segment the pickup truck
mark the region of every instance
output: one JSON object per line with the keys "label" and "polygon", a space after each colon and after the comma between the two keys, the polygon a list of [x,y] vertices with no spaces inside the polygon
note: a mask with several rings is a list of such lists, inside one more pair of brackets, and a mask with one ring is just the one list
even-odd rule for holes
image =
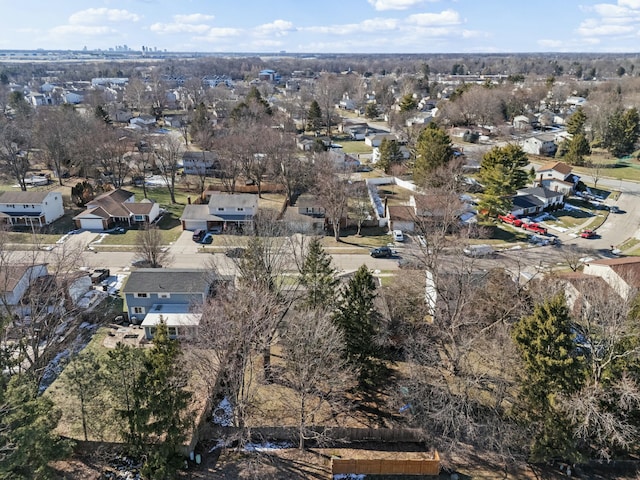
{"label": "pickup truck", "polygon": [[498,215],[498,219],[503,222],[506,223],[519,227],[522,226],[523,222],[513,214],[508,214],[506,215]]}
{"label": "pickup truck", "polygon": [[545,235],[547,234],[547,229],[541,226],[537,223],[522,223],[521,227],[524,229],[538,234]]}

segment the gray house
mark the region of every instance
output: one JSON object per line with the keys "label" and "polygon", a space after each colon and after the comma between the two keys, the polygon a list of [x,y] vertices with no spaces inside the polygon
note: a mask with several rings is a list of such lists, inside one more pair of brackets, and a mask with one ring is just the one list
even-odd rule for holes
{"label": "gray house", "polygon": [[166,324],[171,338],[188,338],[196,335],[201,316],[198,312],[199,308],[207,298],[213,295],[217,286],[231,282],[232,277],[220,277],[206,270],[194,269],[138,269],[131,272],[122,290],[127,308],[127,312],[132,323],[140,323],[145,331],[145,337],[149,340],[153,338],[156,326],[162,319]]}

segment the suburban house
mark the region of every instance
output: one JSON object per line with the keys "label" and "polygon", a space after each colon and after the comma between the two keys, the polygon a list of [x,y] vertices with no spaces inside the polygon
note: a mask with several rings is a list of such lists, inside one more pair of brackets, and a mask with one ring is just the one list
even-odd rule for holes
{"label": "suburban house", "polygon": [[201,316],[198,310],[208,297],[212,296],[219,285],[233,281],[231,277],[220,277],[209,271],[197,269],[170,269],[162,268],[156,269],[151,268],[133,270],[122,289],[129,319],[133,323],[140,323],[145,331],[145,337],[150,341],[153,337],[157,324],[163,321],[167,324],[170,338],[192,338],[196,335]]}
{"label": "suburban house", "polygon": [[0,297],[1,295],[0,308],[11,311],[7,312],[12,315],[22,315],[22,311],[19,307],[20,302],[29,288],[37,279],[48,275],[47,264],[35,264],[23,265],[17,264],[15,265],[7,265],[0,269]]}
{"label": "suburban house", "polygon": [[142,114],[136,117],[132,117],[129,121],[130,125],[135,125],[141,127],[150,127],[156,125],[156,119],[154,116],[146,114]]}
{"label": "suburban house", "polygon": [[203,176],[213,176],[220,165],[214,152],[206,151],[196,152],[192,151],[188,151],[183,153],[182,161],[183,165],[183,170],[185,174]]}
{"label": "suburban house", "polygon": [[513,204],[511,214],[518,216],[525,216],[539,213],[544,211],[562,208],[564,204],[564,193],[560,191],[556,191],[543,187],[530,187],[518,190],[516,195],[512,199]]}
{"label": "suburban house", "polygon": [[0,223],[16,226],[41,227],[50,224],[64,215],[64,211],[62,193],[57,191],[44,192],[28,191],[7,191],[0,193]]}
{"label": "suburban house", "polygon": [[540,166],[536,172],[536,178],[535,182],[537,186],[541,186],[551,190],[561,192],[565,194],[572,194],[580,178],[572,173],[572,167],[564,162],[552,161]]}
{"label": "suburban house", "polygon": [[183,230],[194,230],[198,229],[211,230],[217,228],[223,231],[236,228],[250,232],[253,228],[253,220],[258,210],[258,195],[238,193],[232,194],[221,192],[211,192],[208,204],[194,204],[186,205],[182,215],[180,218]]}
{"label": "suburban house", "polygon": [[379,147],[383,139],[393,140],[398,141],[398,137],[392,133],[375,133],[364,137],[365,144],[371,147]]}
{"label": "suburban house", "polygon": [[349,154],[343,152],[339,150],[330,150],[328,153],[329,157],[333,162],[338,171],[348,171],[356,169],[360,165],[360,161],[356,158]]}
{"label": "suburban house", "polygon": [[583,274],[602,278],[611,288],[617,294],[624,299],[629,299],[631,295],[635,294],[640,286],[640,257],[620,257],[622,258],[601,259],[590,261],[584,264]]}
{"label": "suburban house", "polygon": [[527,138],[522,143],[522,150],[526,153],[543,156],[553,156],[557,149],[557,147],[554,134],[543,134]]}
{"label": "suburban house", "polygon": [[152,223],[157,219],[160,213],[160,205],[149,199],[145,199],[140,202],[135,202],[135,194],[119,188],[100,195],[86,204],[86,209],[81,213],[73,218],[78,228],[90,230],[105,230],[117,225],[126,225]]}
{"label": "suburban house", "polygon": [[325,227],[325,209],[322,205],[318,197],[309,193],[305,193],[300,195],[296,198],[295,203],[287,208],[282,219],[285,223],[291,232],[304,233],[322,233]]}
{"label": "suburban house", "polygon": [[423,194],[410,197],[408,205],[385,205],[385,213],[390,231],[399,230],[406,232],[414,232],[419,227],[426,228],[432,226],[452,228],[467,223],[472,223],[475,216],[471,211],[471,206],[462,199],[453,197],[449,194]]}
{"label": "suburban house", "polygon": [[[379,147],[374,147],[372,151],[371,160],[371,164],[375,164],[379,161],[381,156]],[[410,157],[410,152],[409,148],[405,145],[401,145],[399,146],[400,154],[401,152],[403,160],[408,160]]]}

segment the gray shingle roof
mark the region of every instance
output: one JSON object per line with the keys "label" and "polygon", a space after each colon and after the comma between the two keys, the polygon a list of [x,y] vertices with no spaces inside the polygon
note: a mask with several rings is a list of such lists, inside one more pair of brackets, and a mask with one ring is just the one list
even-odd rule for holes
{"label": "gray shingle roof", "polygon": [[174,269],[160,268],[156,269],[148,268],[133,270],[122,290],[123,293],[177,293],[196,294],[207,293],[212,282],[218,278],[210,271],[199,269]]}

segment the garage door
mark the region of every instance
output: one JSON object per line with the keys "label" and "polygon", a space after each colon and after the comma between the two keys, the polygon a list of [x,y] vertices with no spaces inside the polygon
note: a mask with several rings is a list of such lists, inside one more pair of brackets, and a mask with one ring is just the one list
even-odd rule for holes
{"label": "garage door", "polygon": [[193,231],[198,229],[207,230],[207,224],[206,220],[202,221],[190,220],[185,220],[184,223],[184,229]]}
{"label": "garage door", "polygon": [[81,222],[81,228],[92,230],[102,230],[104,229],[102,221],[102,219],[81,219],[80,224]]}

